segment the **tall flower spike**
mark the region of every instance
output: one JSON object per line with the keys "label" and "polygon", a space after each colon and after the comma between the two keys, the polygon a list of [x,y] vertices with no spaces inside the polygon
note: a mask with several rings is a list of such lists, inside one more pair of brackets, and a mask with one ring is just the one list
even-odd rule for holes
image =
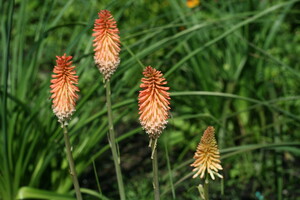
{"label": "tall flower spike", "polygon": [[210,175],[213,180],[215,179],[214,175],[216,175],[221,178],[223,178],[223,176],[218,173],[218,170],[222,170],[222,169],[219,150],[217,144],[214,133],[215,131],[214,127],[210,126],[205,130],[205,131],[198,146],[194,156],[195,161],[194,162],[191,166],[196,167],[192,170],[197,172],[193,175],[193,179],[200,175],[200,178],[204,178],[204,176],[206,172]]}
{"label": "tall flower spike", "polygon": [[75,66],[71,66],[72,64],[72,56],[68,56],[67,57],[65,53],[63,56],[56,56],[57,60],[56,61],[56,65],[53,70],[54,74],[52,76],[51,84],[50,86],[52,95],[51,97],[53,100],[53,106],[52,104],[53,111],[58,118],[58,121],[63,125],[67,125],[70,118],[75,110],[76,100],[79,98],[77,93],[79,90],[75,84],[78,84],[78,76],[75,75],[76,71],[74,70]]}
{"label": "tall flower spike", "polygon": [[151,140],[156,140],[160,135],[165,127],[167,123],[169,106],[170,102],[169,101],[170,97],[168,92],[169,88],[162,85],[168,84],[167,83],[161,72],[155,69],[148,65],[143,72],[144,78],[141,79],[142,82],[140,86],[143,90],[139,94],[139,112],[140,116],[139,119],[142,126],[148,134]]}
{"label": "tall flower spike", "polygon": [[106,10],[102,10],[98,13],[99,19],[95,19],[94,27],[92,36],[95,37],[93,46],[95,47],[94,50],[95,53],[94,58],[96,64],[99,70],[104,76],[105,81],[109,80],[112,74],[114,73],[120,62],[119,54],[120,50],[120,42],[119,31],[116,22],[110,12]]}

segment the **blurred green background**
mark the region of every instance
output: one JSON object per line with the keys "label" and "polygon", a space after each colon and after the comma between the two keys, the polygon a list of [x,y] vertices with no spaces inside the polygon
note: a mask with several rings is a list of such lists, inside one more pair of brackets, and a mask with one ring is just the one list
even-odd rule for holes
{"label": "blurred green background", "polygon": [[107,119],[105,103],[105,93],[102,77],[93,61],[92,33],[93,23],[100,9],[109,9],[118,23],[122,44],[121,63],[112,79],[112,97],[114,121],[121,157],[121,163],[127,199],[146,200],[153,198],[152,169],[147,135],[141,128],[139,122],[137,99],[143,67],[150,65],[162,71],[167,79],[171,94],[171,110],[169,123],[159,140],[158,153],[161,199],[200,199],[196,186],[203,180],[192,178],[190,163],[203,131],[210,125],[215,126],[217,139],[221,152],[224,180],[218,179],[211,183],[211,199],[300,199],[299,183],[300,179],[300,122],[300,80],[300,0],[202,0],[199,6],[188,8],[185,0],[163,0],[159,1],[139,0],[98,1],[94,0],[2,0],[0,4],[1,65],[0,108],[1,113],[0,152],[0,200],[25,199],[74,199],[74,193],[64,149],[63,134],[59,124],[51,109],[50,90],[50,79],[57,55],[72,55],[79,77],[80,98],[69,127],[75,162],[84,199],[119,199],[115,172],[107,137]]}

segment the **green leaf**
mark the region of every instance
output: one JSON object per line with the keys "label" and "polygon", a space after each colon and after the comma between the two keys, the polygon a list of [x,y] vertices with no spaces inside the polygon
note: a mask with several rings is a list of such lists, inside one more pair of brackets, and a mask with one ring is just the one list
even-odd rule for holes
{"label": "green leaf", "polygon": [[17,199],[45,199],[62,200],[77,200],[74,198],[70,195],[60,194],[53,192],[50,191],[37,189],[29,187],[23,187],[21,188],[20,188],[17,195]]}

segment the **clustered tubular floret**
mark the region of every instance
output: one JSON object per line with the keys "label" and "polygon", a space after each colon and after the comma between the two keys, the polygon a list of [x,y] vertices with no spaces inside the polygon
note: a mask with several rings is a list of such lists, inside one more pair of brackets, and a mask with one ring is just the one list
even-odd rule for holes
{"label": "clustered tubular floret", "polygon": [[144,77],[140,86],[142,89],[139,94],[139,112],[140,116],[139,119],[142,126],[151,139],[157,139],[160,135],[166,126],[168,117],[168,112],[170,108],[169,106],[170,102],[169,103],[170,98],[168,93],[169,87],[164,87],[167,83],[161,72],[155,69],[150,66],[145,68],[143,73]]}

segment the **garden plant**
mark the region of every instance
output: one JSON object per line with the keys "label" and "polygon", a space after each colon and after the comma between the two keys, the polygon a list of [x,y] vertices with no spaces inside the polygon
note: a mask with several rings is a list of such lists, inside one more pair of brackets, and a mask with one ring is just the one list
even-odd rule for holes
{"label": "garden plant", "polygon": [[74,200],[118,199],[143,200],[228,199],[232,200],[245,199],[287,199],[294,200],[300,198],[299,184],[300,180],[300,70],[300,0],[163,0],[159,1],[139,0],[98,1],[62,0],[0,0],[0,63],[0,200],[31,199]]}

